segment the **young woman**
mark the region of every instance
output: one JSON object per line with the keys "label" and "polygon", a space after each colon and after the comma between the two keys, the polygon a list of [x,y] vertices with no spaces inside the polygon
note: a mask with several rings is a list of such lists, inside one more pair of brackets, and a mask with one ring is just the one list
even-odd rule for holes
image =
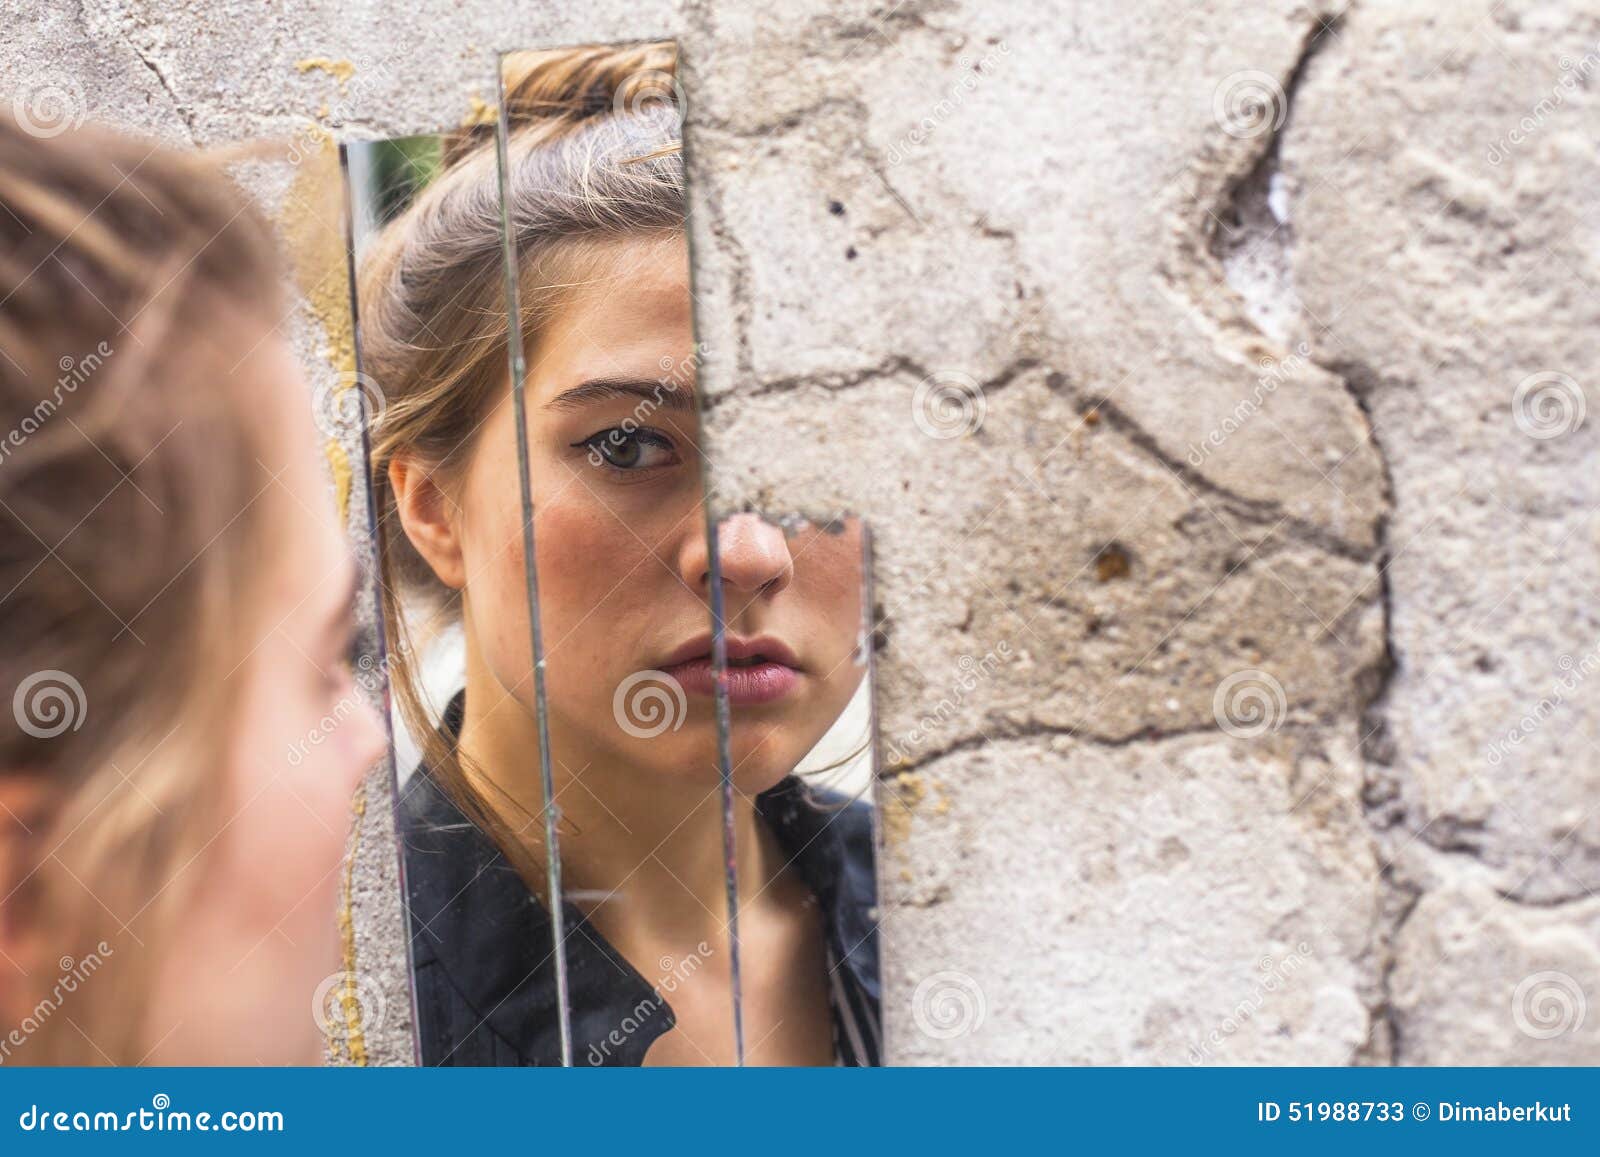
{"label": "young woman", "polygon": [[277,327],[282,312],[271,236],[240,194],[207,162],[99,129],[39,139],[0,115],[0,639],[0,691],[12,710],[0,712],[0,1063],[313,1064],[324,1050],[312,997],[339,973],[334,903],[353,787],[384,750],[379,720],[357,699],[347,664],[356,576],[329,494],[305,383]]}
{"label": "young woman", "polygon": [[[507,366],[497,166],[490,140],[458,142],[450,168],[388,229],[365,264],[360,291],[364,364],[387,398],[371,466],[382,513],[390,622],[459,620],[465,644],[466,676],[402,801],[423,1061],[452,1064],[560,1064],[555,952],[565,952],[575,1064],[729,1064],[736,1058],[721,797],[710,661],[712,589],[703,500],[678,110],[671,99],[672,47],[655,45],[508,56],[509,196],[527,361],[527,435],[566,939],[553,942],[515,429]],[[809,790],[791,773],[847,705],[862,678],[861,538],[855,526],[781,528],[744,514],[718,528],[728,654],[744,1052],[749,1064],[878,1063],[877,951],[870,808]],[[412,671],[401,666],[396,689],[415,731],[431,729]]]}

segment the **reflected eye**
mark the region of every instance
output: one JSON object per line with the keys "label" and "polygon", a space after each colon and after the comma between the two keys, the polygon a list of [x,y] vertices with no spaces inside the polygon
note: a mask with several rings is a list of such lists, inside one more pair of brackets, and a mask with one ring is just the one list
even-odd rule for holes
{"label": "reflected eye", "polygon": [[679,460],[672,440],[658,431],[644,427],[628,430],[618,426],[597,433],[572,445],[588,449],[588,458],[594,465],[625,472],[641,471],[676,464]]}

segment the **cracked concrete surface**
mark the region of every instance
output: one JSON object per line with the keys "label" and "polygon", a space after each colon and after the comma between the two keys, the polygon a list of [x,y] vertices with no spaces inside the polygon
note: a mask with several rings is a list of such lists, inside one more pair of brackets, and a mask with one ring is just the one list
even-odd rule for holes
{"label": "cracked concrete surface", "polygon": [[[1597,420],[1572,421],[1599,359],[1594,75],[1600,71],[1600,21],[1573,0],[1360,4],[1267,2],[1035,5],[958,0],[785,5],[420,3],[407,9],[316,0],[288,6],[103,3],[20,9],[0,27],[0,54],[13,90],[65,82],[88,113],[183,142],[302,135],[310,122],[368,137],[453,125],[492,86],[494,49],[673,34],[686,56],[698,316],[719,505],[864,513],[875,526],[886,819],[886,1005],[892,1060],[909,1063],[1595,1063],[1600,1055],[1600,815],[1600,710],[1587,680],[1600,676]],[[368,803],[352,877],[356,969],[387,995],[363,1029],[370,1061],[408,1063],[391,830],[384,807]],[[292,323],[314,378],[331,372],[315,316]],[[296,64],[312,57],[355,62],[349,81]]]}

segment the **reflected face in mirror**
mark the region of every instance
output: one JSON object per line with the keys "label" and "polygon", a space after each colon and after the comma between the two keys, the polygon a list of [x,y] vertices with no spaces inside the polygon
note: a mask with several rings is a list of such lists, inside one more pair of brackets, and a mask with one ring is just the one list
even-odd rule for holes
{"label": "reflected face in mirror", "polygon": [[[875,1063],[877,998],[870,760],[860,759],[871,712],[846,712],[867,671],[860,651],[864,534],[858,522],[826,527],[738,513],[707,533],[675,47],[661,43],[513,52],[502,58],[501,137],[456,133],[405,154],[439,157],[413,201],[395,216],[363,209],[382,190],[360,149],[349,150],[352,200],[374,234],[355,238],[362,363],[388,402],[370,453],[392,638],[416,640],[395,682],[399,707],[420,752],[398,794],[424,1064]],[[852,792],[801,775],[831,764],[854,771]],[[526,371],[513,380],[505,338],[519,332]],[[714,638],[726,648],[727,669],[714,673]],[[814,751],[833,728],[828,757]]]}
{"label": "reflected face in mirror", "polygon": [[[662,238],[621,239],[597,249],[545,324],[527,370],[528,441],[551,733],[556,759],[574,769],[600,765],[710,785],[718,778],[709,618],[710,567],[701,497],[701,461],[694,389],[695,356],[686,243],[680,233]],[[731,518],[719,531],[736,783],[751,794],[769,788],[793,768],[842,710],[862,676],[853,656],[859,624],[859,533],[803,528],[792,535],[752,514]],[[459,493],[460,561],[469,652],[531,716],[533,695],[520,538],[513,408],[501,403],[481,431]]]}
{"label": "reflected face in mirror", "polygon": [[[753,513],[725,519],[718,527],[717,546],[723,582],[728,695],[731,719],[730,760],[735,783],[745,790],[764,790],[791,773],[840,716],[865,677],[866,655],[861,651],[862,539],[860,520],[848,519],[826,525],[792,520],[781,527]],[[702,687],[710,682],[709,661],[699,656],[684,667],[669,667],[684,685]]]}

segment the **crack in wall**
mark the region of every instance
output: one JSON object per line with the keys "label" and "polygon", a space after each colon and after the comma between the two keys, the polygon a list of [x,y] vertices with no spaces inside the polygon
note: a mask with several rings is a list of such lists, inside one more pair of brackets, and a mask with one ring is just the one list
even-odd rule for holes
{"label": "crack in wall", "polygon": [[[1288,195],[1282,180],[1281,159],[1282,143],[1291,128],[1296,101],[1311,63],[1336,35],[1346,16],[1341,10],[1325,18],[1318,15],[1306,32],[1297,57],[1282,86],[1284,105],[1281,125],[1268,136],[1254,163],[1226,182],[1218,202],[1224,212],[1207,214],[1201,221],[1208,251],[1224,271],[1226,281],[1240,295],[1246,315],[1264,333],[1287,346],[1290,320],[1298,313],[1287,256],[1293,229],[1283,200]],[[1239,283],[1257,281],[1254,294]]]}
{"label": "crack in wall", "polygon": [[1419,904],[1423,894],[1422,889],[1396,876],[1386,863],[1379,876],[1386,886],[1382,888],[1377,936],[1380,958],[1376,982],[1376,998],[1368,1005],[1369,1037],[1349,1058],[1352,1063],[1364,1066],[1400,1066],[1404,1041],[1399,1015],[1393,1003],[1392,978],[1399,961],[1395,945],[1403,928]]}
{"label": "crack in wall", "polygon": [[125,42],[144,66],[153,76],[171,101],[174,110],[186,127],[191,143],[200,144],[200,138],[192,109],[180,98],[164,70],[151,53],[147,52],[134,38],[132,29],[121,22],[113,20],[117,35]]}
{"label": "crack in wall", "polygon": [[[992,397],[1029,370],[1045,369],[1048,388],[1073,400],[1084,418],[1091,412],[1190,487],[1225,502],[1231,514],[1252,525],[1266,525],[1282,530],[1286,538],[1348,561],[1365,564],[1380,560],[1382,551],[1348,541],[1307,520],[1284,512],[1276,502],[1252,499],[1221,484],[1163,449],[1157,439],[1106,396],[1089,393],[1071,385],[1069,376],[1032,354],[1019,356],[977,386],[986,398]],[[815,388],[838,392],[865,387],[902,374],[922,382],[934,375],[919,359],[896,353],[871,366],[850,371],[812,372],[771,379],[751,389],[706,396],[702,402],[702,415],[723,405]]]}
{"label": "crack in wall", "polygon": [[1288,532],[1288,537],[1332,555],[1359,563],[1373,562],[1378,556],[1378,551],[1347,540],[1308,520],[1286,513],[1277,502],[1249,498],[1215,481],[1186,462],[1166,452],[1155,437],[1107,397],[1091,396],[1083,397],[1083,412],[1094,411],[1139,449],[1160,463],[1192,489],[1204,492],[1227,502],[1244,521],[1279,526]]}
{"label": "crack in wall", "polygon": [[[1077,726],[1037,722],[1020,723],[998,720],[986,722],[976,735],[962,736],[941,747],[931,747],[884,769],[884,776],[889,777],[923,771],[930,765],[949,756],[983,748],[991,743],[1035,738],[1068,739],[1101,749],[1116,750],[1142,744],[1201,738],[1228,739],[1227,733],[1215,724],[1171,727],[1149,724],[1121,734],[1108,734]],[[1337,726],[1345,718],[1313,714],[1302,720],[1283,722],[1272,734],[1283,736],[1320,737],[1331,727]]]}
{"label": "crack in wall", "polygon": [[[1293,119],[1294,103],[1311,63],[1344,20],[1344,11],[1313,11],[1294,60],[1279,87],[1283,97],[1282,117],[1274,117],[1275,127],[1261,136],[1218,133],[1174,183],[1167,212],[1176,241],[1170,256],[1157,270],[1157,282],[1219,346],[1250,362],[1269,333],[1257,323],[1254,310],[1229,280],[1224,256],[1258,250],[1277,233],[1269,227],[1266,237],[1253,237],[1251,228],[1276,217],[1258,211],[1256,192],[1270,186],[1283,140]],[[1219,237],[1218,228],[1225,220],[1240,223],[1238,237]],[[1221,310],[1203,308],[1217,294],[1229,308]]]}
{"label": "crack in wall", "polygon": [[[795,392],[808,388],[819,388],[835,393],[875,383],[887,378],[906,376],[922,381],[933,377],[935,373],[919,360],[909,355],[893,354],[868,367],[841,371],[815,371],[769,379],[750,389],[708,396],[702,403],[703,414],[725,404]],[[1039,359],[1031,355],[1020,355],[1009,362],[992,376],[976,384],[986,397],[999,392],[1026,371],[1043,365]]]}
{"label": "crack in wall", "polygon": [[[1353,361],[1322,362],[1313,357],[1311,362],[1335,378],[1362,415],[1371,449],[1382,476],[1381,508],[1373,521],[1373,548],[1358,557],[1376,564],[1383,645],[1378,661],[1352,675],[1363,777],[1361,813],[1377,852],[1386,859],[1376,881],[1378,912],[1374,937],[1377,963],[1372,996],[1368,1001],[1369,1035],[1350,1059],[1366,1065],[1399,1063],[1404,1040],[1391,995],[1398,937],[1424,891],[1389,859],[1395,831],[1407,814],[1404,777],[1398,768],[1385,710],[1399,665],[1393,637],[1394,595],[1388,572],[1392,558],[1389,528],[1397,493],[1390,461],[1374,424],[1370,400],[1382,381],[1370,368]],[[1289,251],[1291,214],[1275,202],[1283,193],[1280,165],[1283,141],[1292,125],[1295,104],[1311,64],[1344,21],[1346,12],[1314,16],[1283,86],[1283,119],[1248,164],[1223,180],[1217,212],[1206,212],[1199,225],[1205,245],[1200,265],[1212,267],[1236,297],[1240,318],[1214,318],[1219,334],[1238,329],[1241,323],[1253,326],[1261,335],[1286,344],[1298,308],[1293,293]],[[1255,258],[1254,284],[1240,285],[1240,271],[1246,258]],[[1224,222],[1233,222],[1238,231],[1223,233]],[[1273,302],[1273,293],[1288,300]]]}

